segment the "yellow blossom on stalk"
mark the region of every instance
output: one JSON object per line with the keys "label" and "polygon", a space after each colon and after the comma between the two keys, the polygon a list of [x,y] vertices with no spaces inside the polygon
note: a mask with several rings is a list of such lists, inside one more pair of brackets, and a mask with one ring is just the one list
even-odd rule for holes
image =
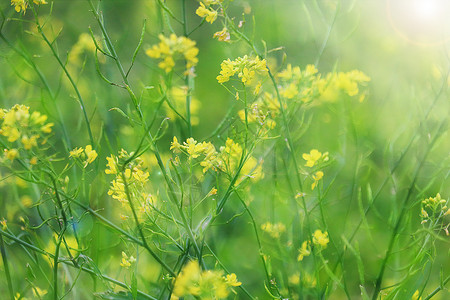
{"label": "yellow blossom on stalk", "polygon": [[29,162],[31,165],[36,165],[38,161],[37,157],[35,156],[31,158]]}
{"label": "yellow blossom on stalk", "polygon": [[27,7],[27,3],[26,0],[11,0],[11,6],[14,6],[17,13],[18,12],[23,11],[24,14],[25,12]]}
{"label": "yellow blossom on stalk", "polygon": [[161,59],[162,61],[157,65],[167,73],[169,73],[174,68],[175,64],[175,60],[182,59],[186,61],[186,74],[190,72],[188,71],[198,63],[197,53],[198,55],[198,48],[195,47],[196,43],[188,38],[184,37],[178,37],[174,34],[171,34],[170,37],[166,37],[161,34],[159,35],[160,43],[154,46],[146,51],[146,54],[152,58]]}
{"label": "yellow blossom on stalk", "polygon": [[413,295],[411,299],[412,300],[421,300],[422,298],[423,297],[419,297],[420,293],[419,290],[416,290]]}
{"label": "yellow blossom on stalk", "polygon": [[49,123],[45,124],[45,125],[41,127],[41,131],[44,133],[51,133],[52,129],[51,131],[51,127],[55,126],[54,125],[54,123]]}
{"label": "yellow blossom on stalk", "polygon": [[220,31],[218,31],[214,33],[213,38],[217,38],[219,42],[220,41],[229,42],[230,40],[230,34],[227,28],[225,27]]}
{"label": "yellow blossom on stalk", "polygon": [[183,296],[187,294],[198,295],[200,291],[197,285],[200,279],[201,275],[201,271],[197,261],[189,261],[183,268],[176,278],[173,291],[173,294],[179,297]]}
{"label": "yellow blossom on stalk", "polygon": [[74,148],[71,152],[70,150],[70,157],[76,158],[81,157],[79,156],[83,153],[84,149],[80,147],[76,147],[78,148]]}
{"label": "yellow blossom on stalk", "polygon": [[45,290],[43,290],[36,286],[32,287],[33,293],[35,297],[39,297],[40,298],[48,293],[48,291],[44,289]]}
{"label": "yellow blossom on stalk", "polygon": [[351,97],[359,95],[359,101],[361,102],[365,99],[365,94],[363,93],[360,94],[359,86],[365,86],[368,81],[370,81],[369,77],[360,71],[356,70],[352,70],[354,71],[347,72],[329,73],[325,78],[318,80],[318,87],[320,98],[324,101],[329,102],[333,102],[339,99],[340,95],[347,95]]}
{"label": "yellow blossom on stalk", "polygon": [[110,155],[112,156],[106,158],[108,162],[107,165],[108,169],[105,169],[105,173],[108,174],[117,174],[117,159],[114,155]]}
{"label": "yellow blossom on stalk", "polygon": [[322,247],[325,248],[329,242],[328,233],[329,232],[322,232],[321,230],[317,229],[313,234],[313,243]]}
{"label": "yellow blossom on stalk", "polygon": [[26,150],[30,150],[32,147],[36,147],[37,145],[37,140],[39,137],[39,135],[33,135],[30,137],[26,136],[28,135],[23,135],[21,141],[23,145]]}
{"label": "yellow blossom on stalk", "polygon": [[178,297],[183,297],[189,295],[197,297],[200,299],[223,299],[227,298],[232,287],[236,287],[241,285],[234,273],[227,275],[226,277],[222,276],[223,272],[219,270],[209,270],[201,271],[197,261],[189,261],[182,269],[175,280],[173,292],[174,299],[178,299]]}
{"label": "yellow blossom on stalk", "polygon": [[324,173],[321,171],[317,171],[316,173],[312,175],[314,181],[311,186],[311,190],[314,190],[316,186],[317,186],[319,181],[323,178]]}
{"label": "yellow blossom on stalk", "polygon": [[230,286],[234,286],[235,287],[240,286],[243,284],[237,280],[237,278],[236,274],[233,273],[231,274],[226,275],[226,280],[225,278],[226,283]]}
{"label": "yellow blossom on stalk", "polygon": [[5,150],[5,155],[7,159],[11,160],[11,161],[18,157],[19,157],[19,153],[17,149],[9,149],[11,150],[5,149],[4,152]]}
{"label": "yellow blossom on stalk", "polygon": [[261,229],[266,232],[272,237],[274,238],[278,238],[280,237],[282,233],[286,231],[286,228],[284,224],[280,223],[273,224],[269,222],[267,222],[261,225]]}
{"label": "yellow blossom on stalk", "polygon": [[85,163],[85,167],[89,164],[93,162],[97,157],[98,155],[96,151],[92,149],[92,147],[91,145],[87,145],[85,148],[85,153],[87,158],[86,159]]}
{"label": "yellow blossom on stalk", "polygon": [[244,57],[240,57],[232,61],[229,58],[221,63],[221,68],[220,75],[216,77],[219,83],[224,83],[229,81],[231,77],[237,74],[238,76],[245,85],[249,85],[255,77],[256,72],[261,73],[267,72],[266,60],[264,59],[261,60],[259,57],[251,58],[246,55]]}
{"label": "yellow blossom on stalk", "polygon": [[122,259],[120,265],[120,266],[125,268],[127,269],[137,260],[132,256],[128,257],[126,253],[123,250],[122,253]]}
{"label": "yellow blossom on stalk", "polygon": [[298,261],[302,261],[305,256],[309,256],[311,254],[311,250],[309,241],[304,241],[301,246],[298,250],[299,253],[297,259]]}
{"label": "yellow blossom on stalk", "polygon": [[0,222],[1,227],[2,225],[2,229],[4,232],[7,228],[7,223],[6,219],[3,218]]}
{"label": "yellow blossom on stalk", "polygon": [[207,195],[206,197],[213,196],[211,195],[216,195],[218,190],[217,189],[213,187]]}
{"label": "yellow blossom on stalk", "polygon": [[200,1],[200,6],[197,8],[196,13],[199,16],[203,18],[204,17],[206,17],[206,21],[212,24],[217,18],[217,11],[213,10],[214,9],[206,8],[205,5],[201,2]]}
{"label": "yellow blossom on stalk", "polygon": [[318,163],[319,161],[320,160],[325,161],[329,161],[328,152],[323,153],[323,154],[316,149],[312,149],[309,154],[305,153],[302,156],[304,160],[306,160],[305,166],[310,167],[312,167]]}
{"label": "yellow blossom on stalk", "polygon": [[176,136],[175,137],[174,135],[173,140],[171,144],[170,150],[173,150],[174,153],[178,153],[181,152],[181,143],[180,145]]}
{"label": "yellow blossom on stalk", "polygon": [[298,95],[299,93],[299,91],[297,85],[294,83],[290,83],[286,88],[282,88],[280,92],[281,96],[288,99],[292,99]]}

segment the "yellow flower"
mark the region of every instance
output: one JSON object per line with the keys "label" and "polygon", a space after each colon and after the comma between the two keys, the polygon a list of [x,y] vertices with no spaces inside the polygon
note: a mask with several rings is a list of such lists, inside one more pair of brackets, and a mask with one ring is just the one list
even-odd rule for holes
{"label": "yellow flower", "polygon": [[329,232],[322,232],[322,231],[318,229],[313,234],[313,242],[315,245],[319,245],[324,248],[326,247],[329,242],[328,233]]}
{"label": "yellow flower", "polygon": [[120,265],[120,266],[125,268],[127,269],[137,260],[132,256],[128,257],[126,253],[123,250],[122,253],[122,259]]}
{"label": "yellow flower", "polygon": [[11,6],[15,6],[15,8],[16,12],[20,12],[21,10],[25,13],[27,7],[27,3],[26,0],[11,0]]}
{"label": "yellow flower", "polygon": [[322,171],[318,171],[312,176],[314,181],[311,186],[311,188],[313,191],[318,184],[319,180],[321,180],[323,177],[324,173]]}
{"label": "yellow flower", "polygon": [[423,297],[419,297],[420,293],[419,290],[416,290],[411,299],[412,300],[421,300],[422,298]]}
{"label": "yellow flower", "polygon": [[84,168],[85,167],[89,164],[93,162],[97,157],[98,155],[96,151],[92,149],[92,147],[91,145],[87,145],[85,149],[85,153],[87,157]]}
{"label": "yellow flower", "polygon": [[36,286],[34,287],[33,288],[33,293],[35,297],[39,297],[40,298],[48,293],[47,290],[43,290]]}
{"label": "yellow flower", "polygon": [[274,238],[278,238],[280,237],[282,233],[286,231],[286,228],[284,224],[280,223],[273,224],[269,222],[267,222],[261,225],[261,229],[266,232],[269,233],[270,236]]}
{"label": "yellow flower", "polygon": [[41,127],[41,131],[44,133],[51,133],[52,129],[50,128],[54,126],[54,123],[49,123],[45,124],[45,125]]}
{"label": "yellow flower", "polygon": [[178,153],[181,152],[181,144],[179,144],[178,140],[175,135],[173,138],[173,140],[171,144],[170,150],[173,150],[174,153]]}
{"label": "yellow flower", "polygon": [[206,17],[206,21],[212,24],[217,18],[217,11],[210,9],[206,8],[204,4],[201,2],[200,1],[200,6],[197,8],[196,13],[198,16],[202,17]]}
{"label": "yellow flower", "polygon": [[3,218],[0,222],[1,227],[2,225],[2,229],[4,232],[7,228],[7,223],[6,219]]}
{"label": "yellow flower", "polygon": [[175,296],[181,297],[187,294],[198,295],[200,291],[198,289],[198,282],[201,277],[201,273],[200,268],[197,261],[189,261],[183,268],[177,277],[175,281],[173,292]]}
{"label": "yellow flower", "polygon": [[309,241],[304,241],[300,249],[298,249],[299,253],[298,257],[297,258],[298,261],[302,261],[305,256],[309,256],[311,253],[311,249],[309,243]]}
{"label": "yellow flower", "polygon": [[163,60],[157,65],[167,73],[169,73],[174,68],[175,64],[175,60],[180,59],[184,59],[186,62],[186,73],[188,73],[190,68],[194,67],[198,62],[197,53],[198,55],[198,48],[195,47],[196,43],[188,38],[184,37],[178,37],[174,34],[171,34],[168,38],[163,35],[159,35],[160,41],[158,45],[154,45],[149,49],[145,52],[149,57]]}
{"label": "yellow flower", "polygon": [[11,160],[11,161],[18,157],[19,157],[19,153],[17,149],[9,149],[11,150],[5,149],[5,154],[7,159]]}
{"label": "yellow flower", "polygon": [[70,152],[70,157],[76,158],[80,157],[80,156],[83,152],[84,151],[83,148],[78,147],[76,148],[71,151]]}
{"label": "yellow flower", "polygon": [[29,162],[31,165],[36,165],[38,161],[37,157],[35,156],[31,158]]}
{"label": "yellow flower", "polygon": [[231,286],[235,287],[240,286],[243,284],[237,280],[237,278],[236,274],[232,273],[228,275],[227,274],[225,280],[228,285]]}
{"label": "yellow flower", "polygon": [[305,153],[302,156],[305,161],[306,159],[306,163],[305,166],[309,167],[313,167],[318,161],[322,156],[322,153],[320,152],[316,149],[312,149],[309,154]]}
{"label": "yellow flower", "polygon": [[225,26],[222,30],[214,33],[213,38],[217,38],[219,41],[223,41],[226,42],[230,41],[230,34],[227,28]]}
{"label": "yellow flower", "polygon": [[108,169],[105,169],[105,173],[108,174],[117,174],[117,165],[116,167],[117,162],[117,158],[115,156],[111,155],[111,156],[106,158],[108,162],[107,165]]}
{"label": "yellow flower", "polygon": [[288,99],[292,99],[296,96],[297,96],[299,92],[298,89],[297,85],[293,83],[292,83],[288,85],[288,87],[281,90],[281,95],[286,98]]}
{"label": "yellow flower", "polygon": [[229,81],[230,77],[234,76],[237,73],[242,82],[247,85],[251,83],[255,76],[256,72],[261,73],[267,72],[266,60],[264,59],[260,60],[259,57],[250,58],[246,54],[244,57],[240,57],[232,61],[229,58],[221,63],[221,69],[220,74],[216,78],[220,84]]}
{"label": "yellow flower", "polygon": [[30,150],[32,147],[36,147],[37,145],[37,140],[39,136],[38,135],[34,135],[29,138],[27,135],[23,135],[21,141],[23,145],[26,150]]}
{"label": "yellow flower", "polygon": [[217,193],[217,189],[213,187],[207,195],[206,197],[213,196],[211,195],[216,195]]}

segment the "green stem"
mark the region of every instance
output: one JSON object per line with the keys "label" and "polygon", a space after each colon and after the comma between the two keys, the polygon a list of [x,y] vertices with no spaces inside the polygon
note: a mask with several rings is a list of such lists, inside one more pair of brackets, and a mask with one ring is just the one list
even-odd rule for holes
{"label": "green stem", "polygon": [[8,261],[5,249],[3,237],[3,231],[0,231],[0,248],[3,261],[4,269],[6,277],[11,300],[14,300],[14,294],[11,277],[9,267]]}
{"label": "green stem", "polygon": [[53,55],[64,72],[66,76],[70,82],[77,96],[78,101],[80,105],[86,125],[91,145],[95,148],[95,145],[90,123],[85,107],[84,101],[81,95],[77,86],[72,77],[68,71],[65,65],[61,60],[55,49],[44,33],[42,28],[39,22],[38,15],[34,7],[32,5],[31,8],[35,17],[35,22],[37,26],[38,31],[47,45],[50,49]]}
{"label": "green stem", "polygon": [[375,288],[373,293],[372,300],[376,300],[377,299],[381,289],[381,285],[384,274],[385,269],[387,265],[388,260],[394,248],[395,242],[399,233],[403,219],[408,209],[409,200],[413,193],[413,191],[416,187],[416,182],[419,174],[433,146],[440,136],[439,132],[440,133],[446,123],[446,118],[441,123],[432,141],[429,143],[425,153],[416,170],[414,176],[407,193],[406,197],[404,198],[399,216],[395,224],[393,232],[391,236],[387,250],[383,260],[381,266],[378,276],[377,276]]}
{"label": "green stem", "polygon": [[267,283],[270,289],[275,291],[278,295],[279,299],[283,298],[281,295],[279,290],[276,284],[272,281],[271,274],[269,274],[268,268],[264,256],[262,248],[262,245],[259,237],[258,230],[254,217],[247,205],[240,195],[237,192],[236,194],[238,198],[241,202],[250,218],[255,234],[258,246],[259,255],[261,259],[264,269],[266,277]]}
{"label": "green stem", "polygon": [[[80,269],[87,273],[95,276],[99,276],[103,279],[114,284],[126,289],[130,288],[128,285],[122,282],[112,278],[106,275],[101,274],[89,268],[80,266],[81,267],[76,267],[70,262],[65,259],[57,261],[59,262],[77,269]],[[49,257],[53,259],[54,258],[53,254],[39,248],[20,239],[15,236],[4,231],[0,229],[0,236],[3,235],[8,238],[33,251]],[[157,299],[139,290],[138,289],[138,294],[146,299],[157,300]]]}

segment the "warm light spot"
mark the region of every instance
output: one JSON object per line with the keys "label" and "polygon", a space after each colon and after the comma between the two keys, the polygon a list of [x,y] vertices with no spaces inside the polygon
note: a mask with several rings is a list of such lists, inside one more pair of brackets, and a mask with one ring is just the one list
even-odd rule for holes
{"label": "warm light spot", "polygon": [[438,45],[450,40],[450,0],[387,0],[387,13],[392,27],[398,34],[409,42],[420,45]]}
{"label": "warm light spot", "polygon": [[414,11],[417,16],[418,17],[422,19],[430,19],[439,15],[439,0],[416,0],[412,2],[412,7]]}

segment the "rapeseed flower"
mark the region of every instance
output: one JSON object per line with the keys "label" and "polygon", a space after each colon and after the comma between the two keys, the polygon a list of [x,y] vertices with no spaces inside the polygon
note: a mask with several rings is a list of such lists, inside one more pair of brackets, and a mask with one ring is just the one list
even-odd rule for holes
{"label": "rapeseed flower", "polygon": [[301,246],[298,250],[299,253],[297,259],[298,261],[302,261],[304,257],[309,256],[311,253],[310,242],[308,241],[304,241]]}
{"label": "rapeseed flower", "polygon": [[266,232],[272,237],[278,239],[276,238],[280,238],[281,234],[286,231],[286,228],[284,224],[280,223],[275,223],[275,224],[268,222],[265,223],[261,225],[261,229]]}
{"label": "rapeseed flower", "polygon": [[206,8],[204,4],[201,2],[200,1],[200,6],[197,8],[196,13],[199,16],[203,18],[204,16],[206,20],[206,21],[212,24],[217,18],[218,12],[210,8]]}
{"label": "rapeseed flower", "polygon": [[317,229],[313,234],[313,242],[314,244],[322,247],[322,248],[326,248],[327,244],[329,243],[328,232],[322,232],[321,230]]}
{"label": "rapeseed flower", "polygon": [[304,160],[306,160],[305,166],[310,167],[312,167],[316,165],[320,160],[324,161],[328,161],[328,152],[323,153],[323,154],[316,149],[312,149],[309,154],[305,153],[302,156]]}
{"label": "rapeseed flower", "polygon": [[245,85],[249,85],[252,81],[257,73],[263,73],[267,72],[266,60],[264,59],[261,60],[259,57],[251,58],[246,55],[244,57],[240,57],[232,61],[229,58],[221,63],[221,68],[220,75],[216,77],[219,83],[224,83],[229,81],[231,77],[237,74],[238,76]]}
{"label": "rapeseed flower", "polygon": [[183,297],[189,295],[195,296],[196,298],[203,299],[223,299],[227,298],[232,288],[239,286],[243,283],[238,281],[236,276],[234,273],[224,276],[222,270],[208,270],[202,271],[197,261],[189,261],[182,269],[175,280],[173,292],[173,299],[178,299],[178,297]]}
{"label": "rapeseed flower", "polygon": [[183,36],[178,38],[175,34],[172,34],[168,37],[163,36],[165,35],[159,34],[160,43],[157,45],[153,45],[153,47],[147,50],[146,54],[152,58],[161,59],[162,61],[158,64],[159,68],[163,69],[167,73],[171,72],[175,65],[175,60],[182,59],[186,60],[186,70],[185,74],[188,74],[190,69],[193,67],[195,67],[198,62],[197,53],[198,55],[198,48],[195,48],[196,42],[189,39]]}

